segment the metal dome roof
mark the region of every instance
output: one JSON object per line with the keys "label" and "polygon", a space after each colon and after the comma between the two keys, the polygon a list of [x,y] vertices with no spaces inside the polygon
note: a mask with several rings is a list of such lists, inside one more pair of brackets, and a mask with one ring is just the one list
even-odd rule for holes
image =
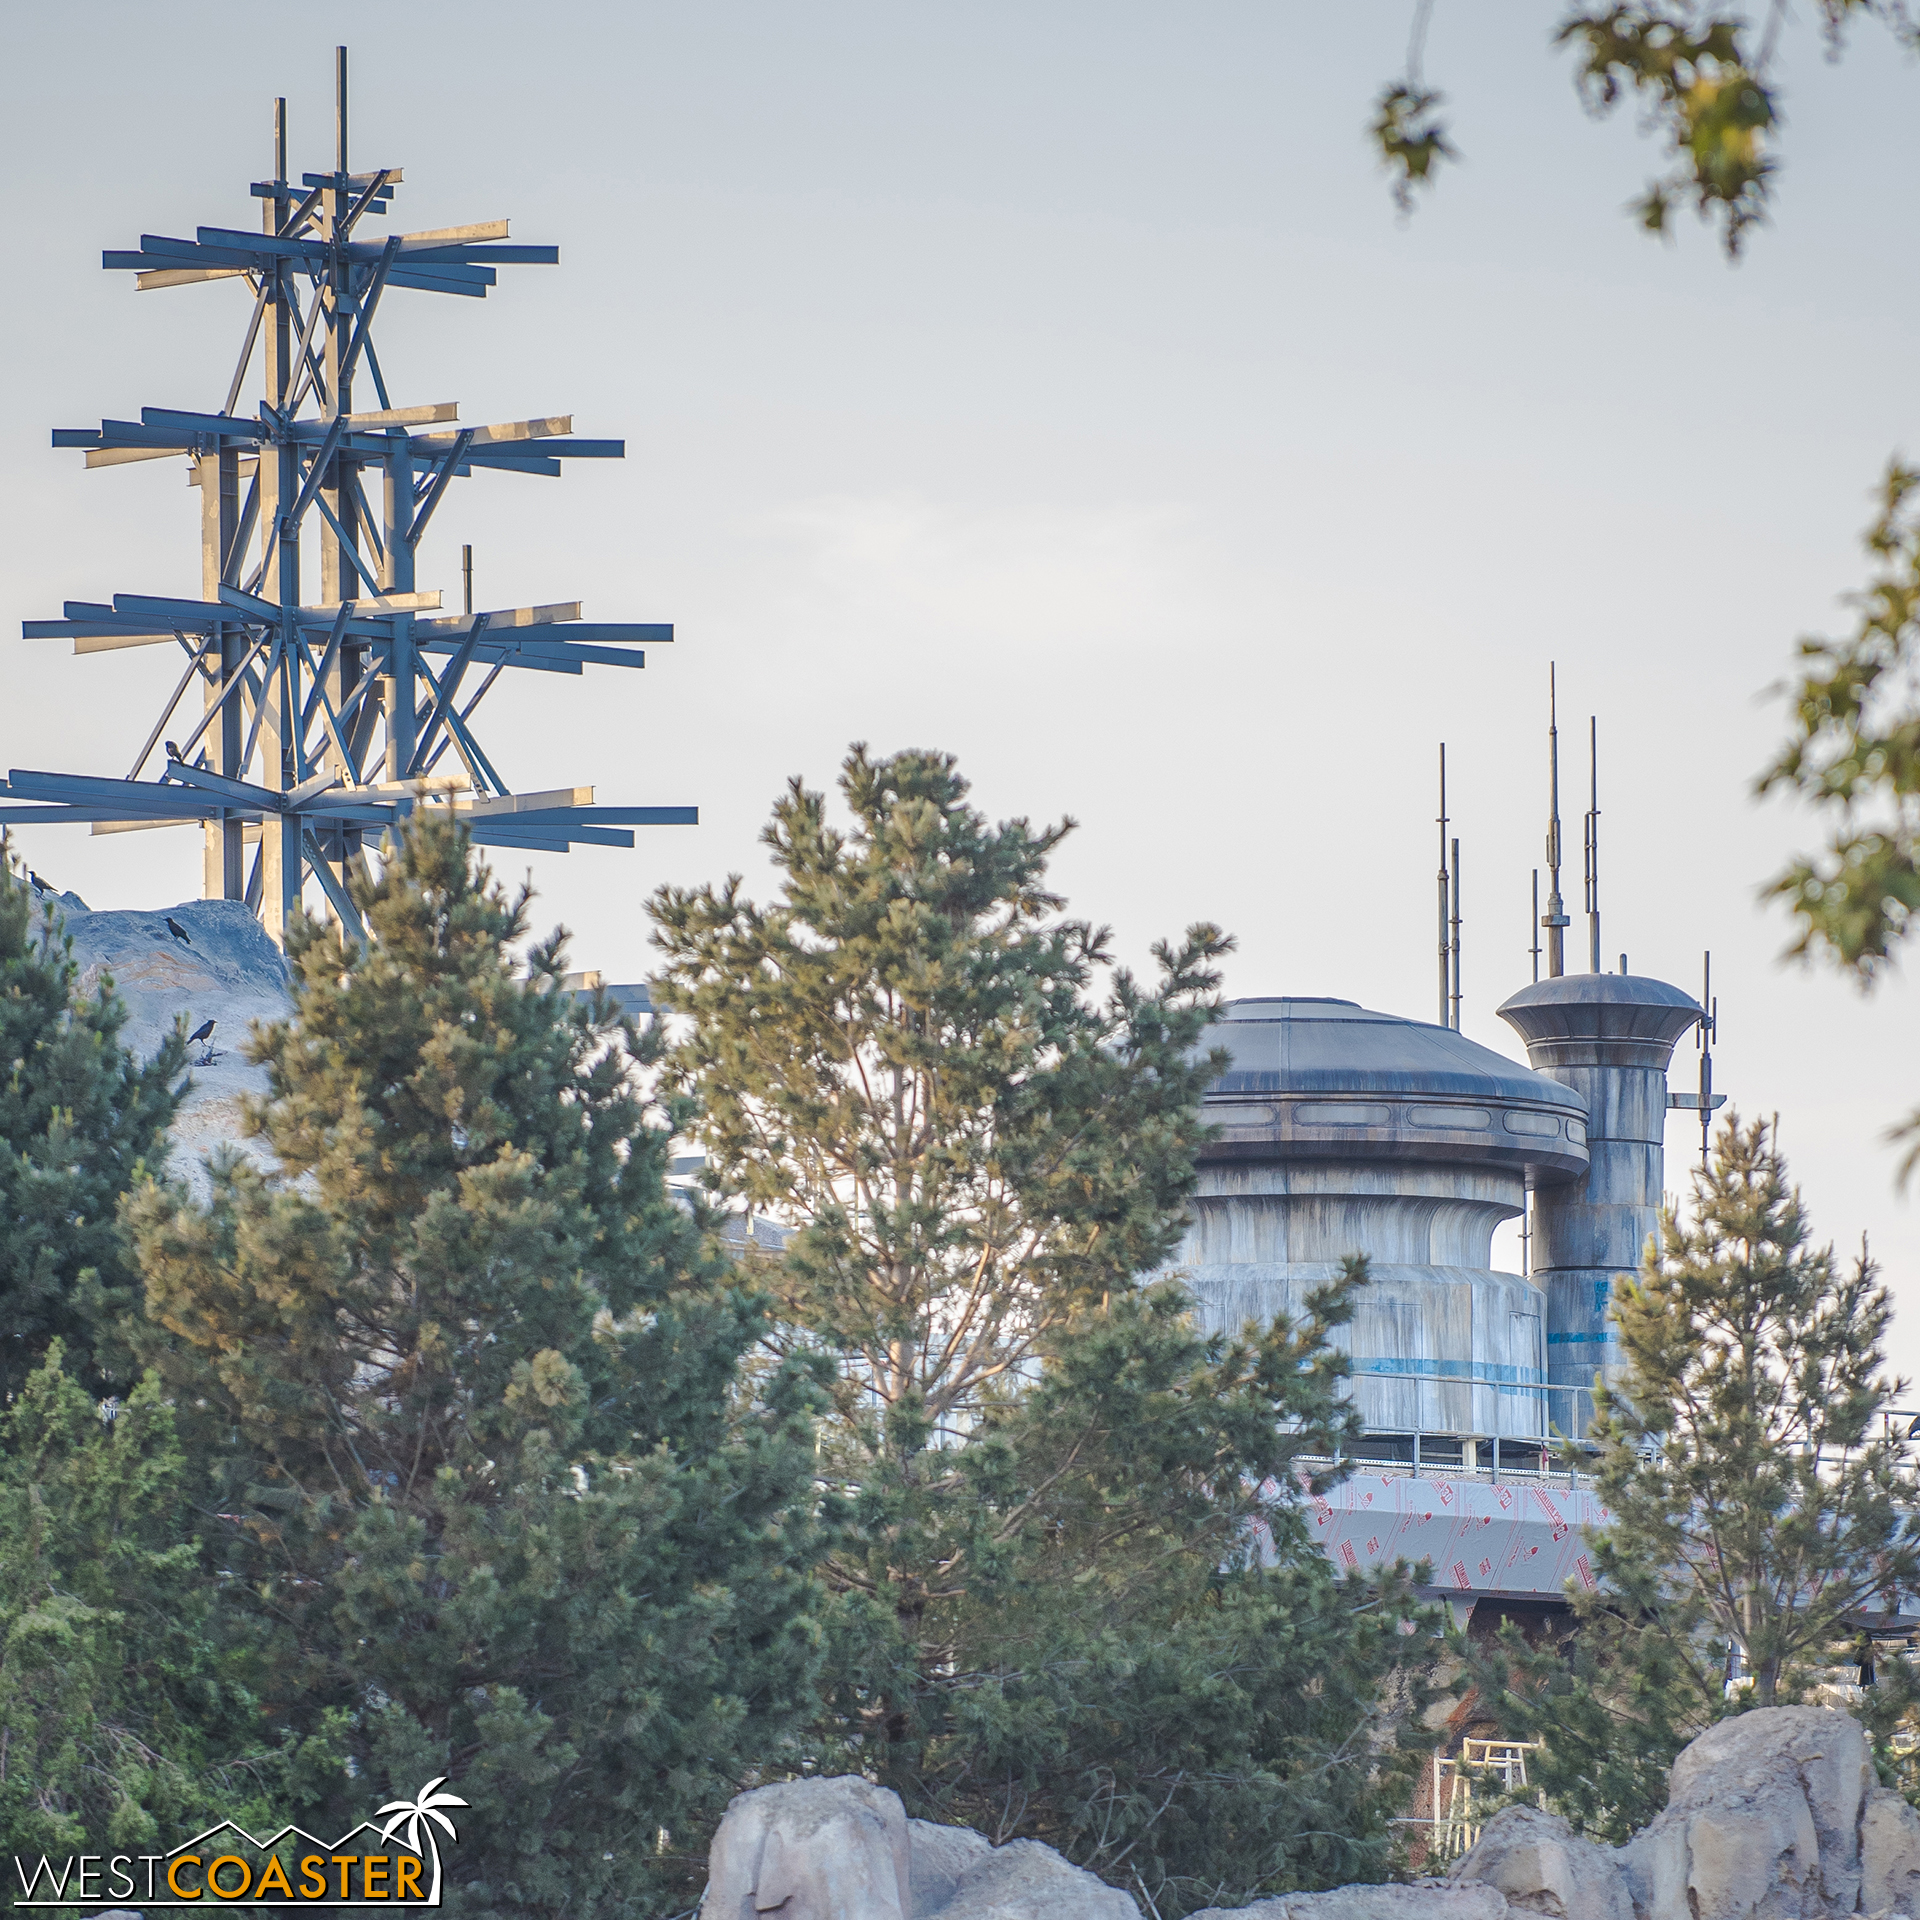
{"label": "metal dome roof", "polygon": [[1444,1027],[1367,1009],[1347,1000],[1291,996],[1233,1000],[1206,1040],[1231,1054],[1230,1067],[1207,1089],[1202,1112],[1222,1130],[1202,1156],[1207,1160],[1334,1159],[1454,1162],[1522,1168],[1548,1182],[1576,1177],[1586,1169],[1585,1104],[1574,1090]]}

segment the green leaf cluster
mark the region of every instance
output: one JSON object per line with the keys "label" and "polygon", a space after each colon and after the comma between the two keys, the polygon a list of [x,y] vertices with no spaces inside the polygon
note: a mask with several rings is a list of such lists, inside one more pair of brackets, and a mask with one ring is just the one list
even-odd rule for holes
{"label": "green leaf cluster", "polygon": [[559,934],[515,967],[529,899],[495,887],[455,822],[416,815],[376,882],[356,883],[368,944],[308,922],[290,932],[295,1014],[255,1040],[271,1085],[251,1117],[276,1163],[269,1173],[231,1155],[215,1165],[209,1201],[150,1185],[129,1210],[154,1326],[145,1346],[206,1465],[219,1548],[248,1627],[272,1656],[263,1714],[285,1753],[300,1814],[343,1830],[375,1804],[445,1775],[470,1804],[447,1862],[449,1906],[468,1914],[649,1913],[684,1901],[710,1821],[752,1763],[776,1752],[809,1698],[816,1660],[810,1367],[802,1360],[744,1381],[740,1361],[762,1328],[762,1309],[663,1180],[673,1115],[651,1109],[640,1087],[654,1046],[612,1009],[563,990]]}
{"label": "green leaf cluster", "polygon": [[[1571,1590],[1577,1627],[1570,1650],[1526,1645],[1510,1630],[1478,1662],[1476,1675],[1491,1713],[1513,1737],[1542,1737],[1547,1745],[1533,1779],[1570,1818],[1603,1838],[1621,1840],[1665,1805],[1665,1771],[1686,1741],[1727,1712],[1805,1699],[1840,1663],[1858,1658],[1862,1633],[1920,1583],[1920,1485],[1882,1417],[1905,1388],[1882,1371],[1892,1301],[1865,1252],[1846,1268],[1809,1243],[1808,1222],[1769,1125],[1729,1116],[1716,1138],[1711,1166],[1694,1174],[1691,1220],[1669,1211],[1638,1280],[1621,1286],[1615,1311],[1627,1367],[1616,1386],[1597,1388],[1598,1489],[1611,1518],[1593,1537],[1594,1589]],[[1887,1661],[1862,1713],[1881,1740],[1913,1704],[1910,1668]]]}
{"label": "green leaf cluster", "polygon": [[116,1216],[118,1201],[152,1170],[163,1167],[186,1056],[184,1039],[176,1032],[150,1062],[136,1062],[119,1041],[127,1012],[105,976],[84,996],[78,990],[78,969],[55,907],[37,902],[9,847],[0,839],[0,1223],[0,1400],[19,1393],[56,1338],[86,1383],[100,1392],[133,1384],[124,1347],[113,1330],[118,1319],[137,1310],[137,1290]]}
{"label": "green leaf cluster", "polygon": [[1878,570],[1856,601],[1860,620],[1846,638],[1806,638],[1799,643],[1802,671],[1790,694],[1791,736],[1758,783],[1758,792],[1792,790],[1834,821],[1828,843],[1819,855],[1797,860],[1773,881],[1769,892],[1786,901],[1801,927],[1794,954],[1822,953],[1868,986],[1879,977],[1907,936],[1920,902],[1920,592],[1920,471],[1891,463],[1880,488],[1879,512],[1863,541]]}
{"label": "green leaf cluster", "polygon": [[[1575,7],[1562,16],[1552,44],[1573,50],[1576,87],[1591,113],[1604,116],[1631,98],[1641,106],[1644,130],[1661,138],[1673,158],[1669,171],[1649,184],[1632,209],[1647,232],[1667,233],[1675,208],[1690,201],[1701,218],[1718,226],[1728,258],[1738,258],[1749,229],[1766,219],[1777,165],[1770,147],[1782,121],[1774,57],[1787,10],[1783,0],[1769,0],[1757,22],[1749,10],[1682,0],[1633,0],[1596,9]],[[1456,157],[1436,112],[1444,99],[1418,77],[1429,4],[1422,0],[1405,77],[1383,89],[1369,133],[1392,178],[1396,204],[1408,211],[1416,188],[1430,181],[1438,161]],[[1920,45],[1920,29],[1901,0],[1816,0],[1829,52],[1837,56],[1849,28],[1862,16],[1878,21],[1909,51]]]}
{"label": "green leaf cluster", "polygon": [[1113,965],[1107,931],[1066,916],[1045,867],[1071,825],[987,824],[949,755],[853,750],[839,782],[850,825],[834,824],[825,796],[793,781],[763,835],[783,884],[774,905],[748,901],[740,883],[656,895],[657,1000],[681,1021],[667,1067],[698,1105],[711,1182],[792,1223],[785,1254],[762,1262],[777,1303],[770,1353],[830,1360],[834,1385],[817,1461],[841,1522],[822,1564],[835,1599],[814,1765],[861,1772],[898,1790],[913,1813],[1048,1842],[1171,1914],[1253,1892],[1379,1875],[1402,1768],[1388,1701],[1410,1698],[1420,1612],[1405,1584],[1340,1583],[1305,1532],[1292,1488],[1293,1461],[1351,1431],[1331,1332],[1349,1315],[1360,1268],[1316,1301],[1312,1321],[1209,1342],[1194,1333],[1180,1289],[1148,1279],[1177,1248],[1203,1135],[1197,1102],[1222,1060],[1204,1047],[1226,937],[1209,925],[1158,947],[1151,988]]}
{"label": "green leaf cluster", "polygon": [[1670,174],[1650,184],[1634,210],[1648,232],[1664,233],[1676,200],[1691,198],[1700,216],[1719,221],[1727,254],[1738,255],[1747,229],[1765,216],[1774,165],[1766,146],[1777,119],[1774,91],[1761,72],[1765,63],[1747,50],[1750,28],[1743,17],[1678,1],[1678,5],[1621,5],[1568,16],[1555,38],[1575,51],[1577,85],[1591,112],[1604,115],[1630,95],[1638,98],[1676,159]]}

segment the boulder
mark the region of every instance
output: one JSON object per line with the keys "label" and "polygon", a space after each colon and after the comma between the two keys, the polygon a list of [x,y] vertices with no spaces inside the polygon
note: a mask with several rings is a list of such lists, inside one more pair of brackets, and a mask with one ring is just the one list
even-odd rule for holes
{"label": "boulder", "polygon": [[1497,1890],[1481,1881],[1455,1885],[1430,1881],[1401,1885],[1352,1885],[1323,1892],[1294,1894],[1263,1900],[1238,1908],[1210,1908],[1191,1916],[1189,1920],[1511,1920],[1510,1904]]}
{"label": "boulder", "polygon": [[741,1794],[732,1800],[710,1847],[708,1887],[700,1908],[700,1920],[756,1920],[776,1912],[782,1920],[913,1920],[908,1825],[899,1796],[853,1775],[782,1783]]}
{"label": "boulder", "polygon": [[1720,1723],[1688,1745],[1671,1769],[1668,1809],[1618,1852],[1638,1920],[1815,1920],[1856,1911],[1861,1888],[1861,1814],[1874,1780],[1864,1734],[1849,1716],[1831,1709],[1791,1707],[1748,1711]]}
{"label": "boulder", "polygon": [[1911,1916],[1920,1913],[1920,1815],[1897,1793],[1876,1785],[1867,1795],[1860,1828],[1861,1880],[1858,1908],[1863,1915],[1898,1914]]}
{"label": "boulder", "polygon": [[1017,1840],[979,1855],[959,1878],[946,1902],[938,1907],[915,1908],[915,1920],[1021,1920],[1139,1920],[1139,1910],[1132,1898],[1072,1864],[1043,1843]]}
{"label": "boulder", "polygon": [[1447,1878],[1453,1886],[1482,1883],[1498,1891],[1512,1908],[1564,1920],[1635,1920],[1634,1906],[1614,1852],[1575,1834],[1565,1820],[1534,1807],[1512,1806],[1488,1819],[1475,1846],[1454,1865]]}
{"label": "boulder", "polygon": [[947,1826],[920,1820],[908,1821],[912,1913],[917,1917],[936,1913],[948,1904],[968,1870],[993,1850],[990,1841],[970,1828]]}
{"label": "boulder", "polygon": [[998,1848],[971,1830],[906,1819],[899,1797],[854,1775],[781,1783],[739,1795],[730,1804],[709,1850],[709,1884],[699,1911],[701,1920],[876,1920],[969,1920],[1139,1920],[1135,1902],[1040,1843],[1020,1840]]}

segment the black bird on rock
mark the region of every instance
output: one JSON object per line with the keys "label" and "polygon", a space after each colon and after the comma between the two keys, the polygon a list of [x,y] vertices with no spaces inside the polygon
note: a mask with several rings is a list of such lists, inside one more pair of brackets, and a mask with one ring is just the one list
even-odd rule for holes
{"label": "black bird on rock", "polygon": [[171,916],[167,916],[164,921],[169,932],[176,942],[189,945],[193,944],[190,936],[184,928]]}
{"label": "black bird on rock", "polygon": [[37,893],[42,893],[48,891],[48,884],[34,870],[28,869],[28,878],[33,890]]}
{"label": "black bird on rock", "polygon": [[216,1024],[216,1019],[209,1018],[188,1037],[190,1044],[197,1044],[208,1040],[214,1031]]}

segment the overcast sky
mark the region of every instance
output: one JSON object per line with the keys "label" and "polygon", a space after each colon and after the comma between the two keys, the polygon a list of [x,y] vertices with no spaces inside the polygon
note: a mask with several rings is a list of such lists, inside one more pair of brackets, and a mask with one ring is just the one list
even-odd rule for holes
{"label": "overcast sky", "polygon": [[[1914,349],[1920,74],[1871,29],[1832,67],[1805,19],[1788,37],[1786,164],[1775,222],[1737,268],[1690,222],[1662,245],[1621,212],[1659,162],[1630,124],[1587,120],[1548,41],[1557,6],[1441,0],[1426,55],[1466,160],[1402,223],[1362,138],[1371,97],[1402,60],[1409,6],[1052,4],[335,5],[96,4],[7,12],[0,89],[12,232],[0,394],[1,628],[118,591],[198,593],[197,501],[174,461],[87,473],[47,432],[152,405],[217,409],[245,321],[235,282],[140,295],[99,249],[258,217],[245,185],[268,170],[271,97],[288,95],[295,169],[331,165],[332,44],[352,46],[354,164],[404,166],[396,231],[511,215],[515,240],[559,242],[560,269],[509,269],[484,303],[403,292],[382,308],[382,356],[396,404],[457,399],[468,423],[572,410],[579,433],[626,436],[625,463],[576,463],[561,482],[495,474],[461,482],[435,521],[419,574],[457,604],[459,543],[475,544],[479,606],[581,598],[590,617],[675,622],[642,674],[534,677],[482,707],[481,738],[516,788],[592,783],[603,801],[699,804],[700,828],[642,831],[636,849],[531,858],[541,917],[574,928],[576,963],[632,980],[651,967],[643,900],[655,885],[767,872],[755,835],[787,776],[828,783],[849,740],[953,749],[989,813],[1080,820],[1055,870],[1077,910],[1112,924],[1128,957],[1200,917],[1238,934],[1230,992],[1330,994],[1432,1018],[1435,743],[1448,741],[1464,855],[1466,1031],[1517,1054],[1494,1008],[1528,977],[1528,887],[1544,831],[1546,669],[1559,661],[1568,786],[1584,791],[1586,716],[1601,721],[1605,953],[1694,991],[1710,946],[1723,1010],[1719,1081],[1748,1112],[1777,1111],[1821,1235],[1872,1238],[1905,1305],[1896,1358],[1920,1373],[1920,1221],[1894,1191],[1885,1127],[1920,1098],[1915,996],[1903,977],[1866,1003],[1833,976],[1779,965],[1789,930],[1755,895],[1810,829],[1749,791],[1782,729],[1776,683],[1799,635],[1840,625],[1874,481],[1894,450],[1920,451]],[[62,643],[1,642],[0,765],[123,774],[177,670],[153,650],[74,659]],[[164,906],[198,891],[197,835],[23,830],[32,863],[97,906]],[[1668,1183],[1684,1176],[1690,1129],[1675,1116]]]}

